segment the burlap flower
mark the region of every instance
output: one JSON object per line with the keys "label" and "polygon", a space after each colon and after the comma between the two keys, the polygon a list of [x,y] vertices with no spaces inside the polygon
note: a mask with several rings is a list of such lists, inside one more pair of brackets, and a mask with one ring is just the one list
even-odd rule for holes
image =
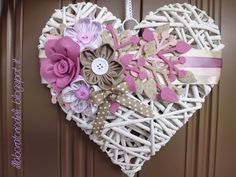
{"label": "burlap flower", "polygon": [[96,84],[102,89],[106,90],[110,88],[119,82],[120,82],[121,75],[123,70],[122,66],[119,62],[114,60],[115,55],[115,51],[109,44],[105,44],[100,47],[94,51],[88,49],[82,52],[80,61],[83,66],[82,71],[82,73],[86,81],[90,84]]}

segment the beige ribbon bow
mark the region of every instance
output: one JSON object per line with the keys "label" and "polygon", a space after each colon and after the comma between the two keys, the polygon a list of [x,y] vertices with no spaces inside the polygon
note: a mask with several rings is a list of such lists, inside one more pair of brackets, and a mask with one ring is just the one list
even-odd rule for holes
{"label": "beige ribbon bow", "polygon": [[91,98],[91,102],[96,105],[98,106],[98,112],[93,127],[93,131],[95,135],[100,136],[101,136],[102,129],[103,130],[106,119],[109,112],[109,109],[112,103],[112,102],[116,102],[124,106],[137,112],[143,116],[146,117],[154,117],[154,113],[150,106],[144,104],[131,97],[127,96],[127,93],[129,93],[129,91],[128,87],[126,83],[122,83],[118,85],[113,87],[109,90],[100,90],[92,93]]}

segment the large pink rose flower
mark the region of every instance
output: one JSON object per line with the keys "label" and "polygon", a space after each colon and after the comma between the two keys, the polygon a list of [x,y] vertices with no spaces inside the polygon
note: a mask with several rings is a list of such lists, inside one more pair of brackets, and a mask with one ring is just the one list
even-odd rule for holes
{"label": "large pink rose flower", "polygon": [[53,89],[57,92],[59,92],[64,88],[69,85],[72,80],[78,75],[80,71],[79,58],[80,46],[71,39],[68,37],[63,37],[57,40],[50,40],[46,42],[45,47],[45,51],[47,58],[45,59],[41,59],[40,62],[41,67],[40,68],[40,73],[42,78],[46,80]]}

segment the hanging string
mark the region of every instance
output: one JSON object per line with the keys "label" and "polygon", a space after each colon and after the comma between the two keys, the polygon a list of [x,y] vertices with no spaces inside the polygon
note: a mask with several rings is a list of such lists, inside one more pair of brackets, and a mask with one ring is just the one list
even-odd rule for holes
{"label": "hanging string", "polygon": [[[134,19],[133,15],[133,11],[132,0],[125,0],[125,19],[123,23],[123,27],[125,30],[128,29],[134,29],[134,28],[138,23],[136,19]],[[136,30],[136,32],[137,34],[139,30]]]}
{"label": "hanging string", "polygon": [[126,21],[128,19],[132,19],[133,17],[133,13],[132,0],[125,0],[125,9],[126,7],[125,11],[126,15]]}

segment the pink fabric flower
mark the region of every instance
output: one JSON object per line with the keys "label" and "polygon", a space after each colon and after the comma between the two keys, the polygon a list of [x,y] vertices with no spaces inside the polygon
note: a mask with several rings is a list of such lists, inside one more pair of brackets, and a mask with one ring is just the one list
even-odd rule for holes
{"label": "pink fabric flower", "polygon": [[45,50],[47,58],[45,59],[41,59],[40,62],[41,67],[40,68],[40,73],[42,78],[46,80],[53,89],[57,92],[59,92],[68,85],[70,84],[70,83],[80,71],[79,59],[79,55],[80,49],[79,45],[72,40],[68,37],[62,37],[61,39],[55,40],[50,40],[46,42],[45,46]]}
{"label": "pink fabric flower", "polygon": [[90,96],[91,92],[98,90],[98,87],[95,86],[91,87],[85,82],[84,78],[80,75],[79,74],[75,80],[71,82],[70,86],[69,86],[62,90],[61,99],[62,97],[63,102],[67,104],[71,110],[72,109],[75,113],[82,113],[88,116],[90,116],[94,114],[97,110],[97,108],[92,105],[90,101]]}
{"label": "pink fabric flower", "polygon": [[101,45],[102,41],[101,37],[102,27],[100,23],[95,21],[91,21],[90,19],[86,18],[81,18],[76,22],[75,26],[70,28],[66,28],[64,35],[69,37],[74,40],[74,41],[80,45],[81,51],[85,49],[86,48],[95,49],[99,47]]}

